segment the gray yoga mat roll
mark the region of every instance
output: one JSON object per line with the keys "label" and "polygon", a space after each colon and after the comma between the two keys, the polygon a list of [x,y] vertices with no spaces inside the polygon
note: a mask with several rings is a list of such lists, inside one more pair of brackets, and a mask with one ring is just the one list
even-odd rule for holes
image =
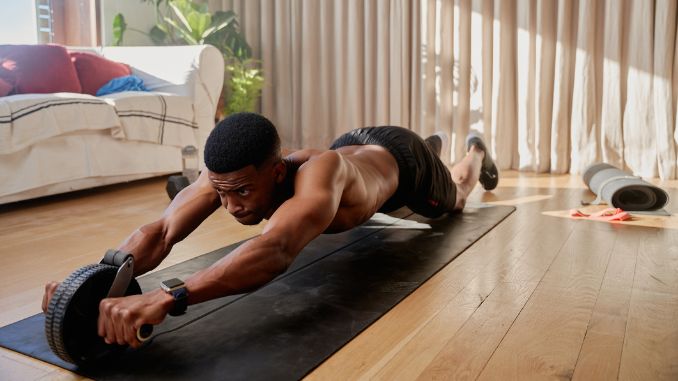
{"label": "gray yoga mat roll", "polygon": [[584,182],[588,187],[598,197],[590,204],[597,204],[604,202],[614,207],[620,208],[627,211],[654,211],[663,208],[668,202],[668,193],[656,186],[645,181],[641,178],[624,171],[609,164],[603,163],[590,166],[583,175]]}

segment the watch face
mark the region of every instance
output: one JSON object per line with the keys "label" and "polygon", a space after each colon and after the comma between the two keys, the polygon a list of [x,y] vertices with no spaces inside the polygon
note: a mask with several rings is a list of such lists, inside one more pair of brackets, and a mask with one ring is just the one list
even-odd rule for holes
{"label": "watch face", "polygon": [[178,287],[184,286],[184,282],[177,278],[173,278],[173,279],[166,280],[161,283],[161,284],[166,291],[172,290]]}

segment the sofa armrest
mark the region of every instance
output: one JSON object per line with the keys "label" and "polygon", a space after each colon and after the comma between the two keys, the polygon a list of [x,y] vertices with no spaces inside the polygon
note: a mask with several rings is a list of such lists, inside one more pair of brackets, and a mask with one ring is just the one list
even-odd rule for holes
{"label": "sofa armrest", "polygon": [[200,126],[196,136],[201,152],[207,137],[214,126],[214,117],[224,81],[224,60],[220,51],[212,45],[191,45],[187,46],[115,47],[102,47],[100,54],[109,59],[130,65],[133,74],[142,78],[146,87],[152,91],[186,96],[192,99],[195,115],[195,120]]}
{"label": "sofa armrest", "polygon": [[223,85],[224,67],[223,55],[212,45],[190,45],[188,46],[109,47],[101,47],[101,54],[109,59],[130,65],[134,74],[142,78],[147,88],[152,91],[170,93],[195,98],[197,92],[204,91],[212,103],[216,104]]}

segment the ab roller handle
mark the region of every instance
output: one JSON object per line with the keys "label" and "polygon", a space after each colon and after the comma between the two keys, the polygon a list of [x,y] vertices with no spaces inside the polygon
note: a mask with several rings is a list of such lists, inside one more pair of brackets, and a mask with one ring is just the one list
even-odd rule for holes
{"label": "ab roller handle", "polygon": [[[119,297],[125,296],[125,292],[130,283],[133,278],[133,269],[134,259],[131,254],[115,250],[108,250],[101,263],[107,264],[115,266],[119,266],[116,276],[107,295],[108,298]],[[137,329],[136,336],[139,341],[143,342],[150,338],[153,331],[153,326],[149,324],[145,324]]]}

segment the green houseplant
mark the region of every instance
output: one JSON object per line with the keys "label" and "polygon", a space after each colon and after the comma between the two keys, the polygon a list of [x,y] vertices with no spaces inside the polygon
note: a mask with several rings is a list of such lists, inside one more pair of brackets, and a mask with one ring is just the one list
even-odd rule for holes
{"label": "green houseplant", "polygon": [[[225,114],[244,111],[254,112],[263,88],[264,80],[259,61],[251,58],[251,49],[241,31],[237,16],[232,10],[210,13],[206,4],[199,4],[191,0],[165,0],[165,10],[160,10],[163,0],[146,0],[153,3],[156,9],[156,23],[147,34],[156,45],[197,44],[210,44],[218,48],[224,56],[227,74],[218,118]],[[113,23],[114,46],[122,44],[126,30],[145,33],[128,27],[122,14],[116,14]]]}

